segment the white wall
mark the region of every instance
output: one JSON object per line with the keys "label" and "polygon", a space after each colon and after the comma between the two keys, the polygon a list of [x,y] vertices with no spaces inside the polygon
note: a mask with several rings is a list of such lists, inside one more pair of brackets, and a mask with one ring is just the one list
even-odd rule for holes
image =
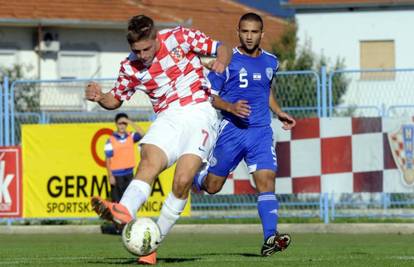
{"label": "white wall", "polygon": [[[64,72],[74,74],[69,76],[86,79],[105,78],[114,78],[114,80],[103,83],[105,90],[109,90],[112,86],[119,72],[120,62],[126,58],[129,53],[129,47],[125,37],[125,30],[81,29],[55,28],[44,28],[43,32],[50,31],[58,34],[58,38],[60,45],[60,50],[56,53],[42,53],[39,63],[39,55],[34,49],[36,45],[37,28],[11,27],[0,27],[0,61],[1,59],[1,51],[16,52],[15,63],[31,67],[30,71],[25,73],[25,79],[31,79],[52,80],[62,78]],[[41,104],[43,108],[53,110],[68,109],[73,110],[98,108],[92,103],[86,103],[83,96],[83,92],[84,82],[77,85],[51,84],[48,86],[42,86],[41,97]],[[136,93],[132,100],[124,103],[124,107],[134,107],[138,106],[147,108],[152,106],[146,96],[142,93]],[[89,61],[82,65],[82,61],[73,61],[73,65],[67,64],[68,60],[63,61],[63,57],[70,55],[87,55]],[[0,65],[10,65],[10,56],[4,56],[4,62],[7,58],[7,64],[0,63]]]}
{"label": "white wall", "polygon": [[[310,40],[312,51],[319,55],[323,54],[330,59],[329,63],[332,67],[338,57],[345,59],[345,69],[360,69],[360,41],[371,40],[393,40],[395,45],[395,68],[414,68],[414,28],[414,11],[388,11],[384,12],[372,11],[370,12],[345,12],[331,13],[297,14],[299,44],[303,46],[306,40]],[[384,81],[361,81],[359,73],[345,75],[349,82],[348,90],[342,99],[344,108],[355,105],[376,107],[380,110],[369,108],[358,108],[353,115],[376,116],[385,115],[391,106],[400,105],[413,105],[414,101],[414,71],[397,73],[394,80]],[[390,111],[387,115],[403,115],[412,114],[414,107]],[[345,111],[343,108],[337,111]]]}
{"label": "white wall", "polygon": [[0,27],[0,50],[15,50],[17,55],[16,56],[16,64],[22,64],[30,68],[30,71],[26,72],[27,77],[36,77],[37,73],[37,55],[33,51],[33,47],[34,29],[19,27]]}
{"label": "white wall", "polygon": [[[59,37],[61,52],[70,51],[96,52],[98,60],[99,72],[97,77],[116,77],[119,69],[119,63],[128,55],[129,50],[125,35],[123,30],[104,30],[82,29],[51,29],[58,33]],[[33,67],[32,72],[25,74],[31,78],[37,78],[38,69],[38,54],[34,51],[37,29],[33,28],[15,27],[0,27],[0,50],[16,50],[17,54],[16,63]],[[40,79],[55,79],[59,78],[58,65],[58,54],[44,53],[40,61],[41,75]]]}
{"label": "white wall", "polygon": [[359,44],[360,40],[394,40],[396,52],[396,68],[407,68],[414,67],[414,52],[413,54],[414,40],[413,28],[414,22],[414,11],[387,11],[383,12],[375,11],[369,12],[350,12],[328,13],[302,14],[297,14],[296,17],[298,25],[298,35],[300,44],[303,44],[307,37],[311,40],[312,50],[318,54],[322,53],[334,62],[337,57],[345,58],[346,69],[360,69],[359,59],[360,55]]}
{"label": "white wall", "polygon": [[129,48],[125,36],[124,30],[98,30],[76,29],[59,29],[59,37],[61,44],[61,51],[94,51],[98,53],[99,59],[98,58],[99,66],[99,77],[117,77],[120,62],[129,54]]}

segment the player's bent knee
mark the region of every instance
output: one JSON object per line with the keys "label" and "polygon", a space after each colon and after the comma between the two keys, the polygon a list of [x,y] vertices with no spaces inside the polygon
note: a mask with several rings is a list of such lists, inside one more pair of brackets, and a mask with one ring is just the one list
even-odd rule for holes
{"label": "player's bent knee", "polygon": [[174,178],[173,185],[173,189],[174,195],[178,198],[186,198],[190,189],[192,184],[192,180],[188,177],[184,175],[178,175],[176,174]]}
{"label": "player's bent knee", "polygon": [[142,159],[139,164],[138,167],[137,174],[136,172],[136,177],[140,177],[142,179],[147,180],[153,182],[151,181],[157,177],[158,175],[163,169],[161,164],[159,164],[149,161],[151,160]]}
{"label": "player's bent knee", "polygon": [[274,191],[275,189],[275,175],[272,174],[274,173],[268,172],[262,172],[261,175],[257,175],[257,173],[253,174],[256,186],[257,191],[261,193],[261,192],[265,192]]}
{"label": "player's bent knee", "polygon": [[219,192],[222,188],[224,184],[224,179],[222,180],[214,179],[214,181],[208,181],[208,179],[207,178],[205,185],[205,191],[210,194],[215,194]]}
{"label": "player's bent knee", "polygon": [[154,163],[149,160],[142,159],[139,164],[138,166],[138,170],[145,171],[154,170],[155,173],[158,168],[159,170],[159,165]]}

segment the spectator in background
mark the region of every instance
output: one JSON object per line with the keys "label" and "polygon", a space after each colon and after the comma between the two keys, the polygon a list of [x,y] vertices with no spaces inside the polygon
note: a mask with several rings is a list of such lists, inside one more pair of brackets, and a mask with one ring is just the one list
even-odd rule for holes
{"label": "spectator in background", "polygon": [[[137,163],[135,150],[136,148],[135,144],[141,139],[144,134],[143,130],[129,119],[127,114],[123,113],[118,113],[115,118],[116,130],[107,141],[105,146],[106,166],[111,187],[111,198],[113,202],[119,202],[123,194],[134,176],[133,170]],[[128,124],[134,128],[135,132],[127,132]]]}
{"label": "spectator in background", "polygon": [[[134,168],[137,163],[135,150],[136,148],[135,144],[141,139],[144,134],[143,130],[136,124],[129,119],[127,114],[123,113],[118,113],[115,118],[116,129],[107,141],[105,145],[106,166],[111,188],[111,198],[113,202],[119,202],[128,186],[134,177]],[[115,234],[121,234],[121,229],[112,224],[105,224],[101,226],[102,233]],[[127,132],[128,125],[132,126],[135,132]]]}

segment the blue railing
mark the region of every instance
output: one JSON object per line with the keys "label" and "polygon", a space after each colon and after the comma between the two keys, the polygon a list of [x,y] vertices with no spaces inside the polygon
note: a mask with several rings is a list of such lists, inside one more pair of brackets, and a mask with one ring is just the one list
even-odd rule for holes
{"label": "blue railing", "polygon": [[[402,96],[399,98],[407,101],[392,103],[386,106],[382,103],[361,103],[354,105],[351,103],[345,103],[338,105],[333,103],[338,103],[338,99],[334,100],[334,89],[337,85],[334,80],[341,74],[345,77],[343,86],[351,86],[347,82],[355,82],[364,87],[362,89],[369,87],[374,88],[377,86],[389,86],[397,89],[391,90],[390,94],[396,94],[400,91],[398,86],[403,86],[405,91],[414,92],[414,68],[394,69],[336,70],[328,73],[325,67],[322,67],[319,73],[311,70],[307,71],[282,71],[277,73],[277,76],[291,77],[294,79],[297,77],[311,77],[310,84],[306,84],[315,100],[316,106],[298,106],[290,105],[282,107],[288,112],[296,112],[300,111],[306,114],[315,114],[319,117],[329,117],[341,115],[352,116],[352,114],[348,114],[344,111],[356,109],[366,116],[395,116],[401,114],[411,116],[414,114],[414,101],[409,100],[410,96]],[[49,80],[20,80],[12,82],[11,85],[7,76],[3,76],[3,81],[0,91],[0,133],[0,145],[16,145],[16,139],[14,129],[16,125],[15,118],[15,92],[16,86],[23,84],[30,84],[53,83],[59,84],[64,83],[88,82],[91,79],[71,79]],[[388,79],[370,79],[364,78],[364,75],[386,75],[391,73],[392,77]],[[95,80],[99,82],[106,81],[114,81],[114,78],[100,78]],[[42,123],[47,123],[46,114],[42,113]],[[347,81],[346,75],[352,78]],[[339,113],[335,115],[334,110],[339,111]],[[371,100],[376,98],[374,94]]]}
{"label": "blue railing", "polygon": [[[9,129],[5,129],[5,137],[6,135],[5,144],[9,146],[10,144],[15,145],[16,143],[15,131],[11,129],[15,129],[15,117],[16,119],[15,112],[15,89],[17,85],[22,84],[30,84],[53,83],[65,83],[84,82],[88,82],[93,81],[90,79],[55,79],[53,80],[19,80],[12,82],[8,94],[6,93],[5,101],[7,101],[4,106],[10,106],[10,115],[7,111],[5,114],[5,120],[10,124],[10,129]],[[112,81],[117,80],[114,78],[98,78],[92,80],[94,81],[101,82],[106,81]],[[40,113],[42,114],[43,122],[45,123],[44,113]]]}
{"label": "blue railing", "polygon": [[[310,85],[306,84],[308,91],[315,99],[316,106],[298,106],[290,105],[282,107],[288,112],[302,112],[306,114],[314,114],[319,117],[328,117],[337,116],[341,114],[352,117],[352,113],[347,115],[346,111],[356,109],[360,111],[367,116],[393,116],[394,114],[408,112],[411,117],[414,113],[414,104],[402,102],[393,103],[387,106],[382,103],[362,103],[355,105],[345,103],[340,105],[334,105],[339,101],[334,99],[334,88],[336,85],[335,78],[339,75],[353,75],[351,80],[360,84],[374,88],[381,85],[394,86],[403,84],[405,89],[414,83],[414,68],[400,69],[377,69],[355,70],[336,70],[328,73],[325,67],[322,67],[319,73],[315,71],[282,71],[277,73],[277,76],[290,77],[295,80],[298,77],[310,77]],[[0,117],[3,118],[0,122],[0,145],[16,145],[16,139],[14,129],[16,125],[15,118],[15,93],[17,85],[26,84],[56,83],[57,84],[66,83],[87,82],[91,79],[71,79],[49,80],[22,80],[14,81],[11,86],[7,76],[3,76],[3,84],[0,93]],[[393,73],[392,79],[386,80],[363,79],[363,75],[372,74],[382,74]],[[114,81],[114,78],[94,79],[99,82],[110,81]],[[41,113],[42,118],[42,123],[47,123],[46,113]],[[345,76],[343,86],[353,86],[348,84]],[[398,93],[398,90],[392,90],[392,94]],[[401,99],[407,100],[407,97],[402,96]],[[334,110],[339,111],[339,113],[335,115]],[[414,88],[410,91],[414,92]],[[374,95],[371,99],[375,99]]]}
{"label": "blue railing", "polygon": [[3,84],[0,84],[0,146],[3,146],[4,144],[4,124],[3,126],[4,118],[3,112],[4,108],[4,96],[3,98],[4,92],[4,88],[6,88],[6,84],[8,84],[8,77],[4,75],[4,79]]}
{"label": "blue railing", "polygon": [[8,133],[10,129],[8,113],[9,111],[9,104],[7,100],[8,93],[9,89],[9,80],[8,76],[4,75],[3,78],[3,83],[1,87],[0,85],[0,146],[7,145],[9,145],[8,138],[9,136],[6,134]]}
{"label": "blue railing", "polygon": [[[388,218],[401,219],[414,219],[414,193],[374,193],[376,196],[374,200],[359,200],[355,201],[341,200],[334,200],[342,194],[332,193],[322,193],[317,195],[318,201],[301,201],[279,197],[279,216],[282,218],[318,218],[326,224],[341,218],[353,218],[384,219]],[[193,196],[191,204],[192,213],[191,217],[203,219],[216,218],[257,218],[257,205],[255,195],[240,195],[218,195],[227,199],[227,203],[207,201],[213,197],[207,195],[200,198]],[[96,217],[80,218],[52,218],[30,218],[30,220],[96,220]],[[14,221],[25,220],[21,218],[11,219],[0,219],[0,222],[11,224]],[[358,196],[360,193],[350,193],[346,196]],[[399,201],[398,197],[407,198]]]}

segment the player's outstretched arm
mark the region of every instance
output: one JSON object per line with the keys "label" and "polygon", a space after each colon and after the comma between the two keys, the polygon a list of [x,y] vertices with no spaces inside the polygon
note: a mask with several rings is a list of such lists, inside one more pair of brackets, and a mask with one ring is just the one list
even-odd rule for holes
{"label": "player's outstretched arm", "polygon": [[230,48],[223,44],[222,44],[218,47],[217,52],[217,57],[215,61],[213,63],[211,67],[211,70],[218,73],[223,73],[230,62],[232,53],[232,51]]}
{"label": "player's outstretched arm", "polygon": [[86,86],[85,91],[85,95],[86,99],[93,102],[97,102],[99,105],[106,109],[111,110],[115,109],[121,106],[122,102],[114,97],[110,92],[106,93],[103,93],[101,88],[99,84],[92,82]]}
{"label": "player's outstretched arm", "polygon": [[240,100],[235,103],[230,103],[226,101],[225,101],[220,97],[216,95],[213,95],[213,101],[212,103],[215,108],[221,110],[231,113],[239,117],[244,118],[245,118],[249,116],[251,111],[247,101],[245,100]]}
{"label": "player's outstretched arm", "polygon": [[275,98],[272,90],[270,91],[269,100],[269,106],[271,110],[275,113],[278,118],[282,123],[283,124],[282,128],[285,130],[291,130],[296,124],[296,123],[295,119],[288,114],[284,112],[283,112]]}

